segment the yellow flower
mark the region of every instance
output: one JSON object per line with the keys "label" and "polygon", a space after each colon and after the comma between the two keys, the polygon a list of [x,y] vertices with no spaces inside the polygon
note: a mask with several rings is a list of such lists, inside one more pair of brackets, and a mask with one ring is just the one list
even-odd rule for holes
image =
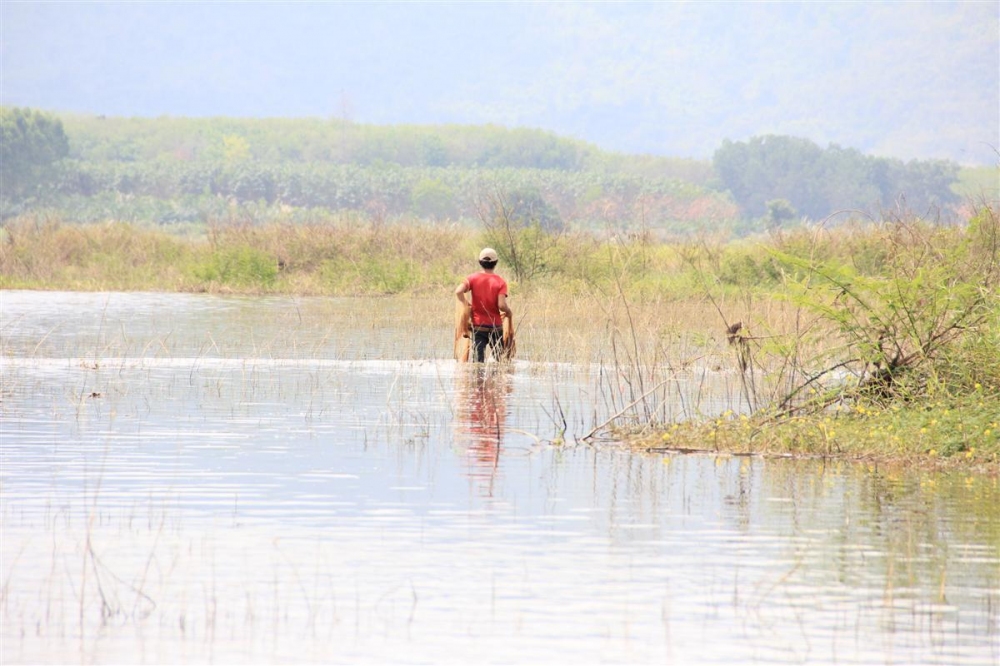
{"label": "yellow flower", "polygon": [[928,452],[931,457],[935,457],[937,454],[937,453],[936,449],[932,449]]}

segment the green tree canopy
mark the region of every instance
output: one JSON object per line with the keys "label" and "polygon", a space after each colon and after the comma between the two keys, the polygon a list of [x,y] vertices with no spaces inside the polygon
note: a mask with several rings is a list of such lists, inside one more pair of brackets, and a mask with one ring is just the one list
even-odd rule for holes
{"label": "green tree canopy", "polygon": [[848,209],[876,210],[896,207],[903,203],[909,208],[924,213],[929,208],[953,203],[957,198],[951,189],[959,170],[958,165],[945,161],[913,161],[905,163],[899,160],[867,156],[855,150],[832,145],[824,149],[806,139],[784,136],[767,135],[752,138],[746,142],[725,141],[713,156],[713,165],[722,186],[728,189],[746,216],[759,217],[769,213],[769,201],[784,200],[797,211],[813,219],[821,219],[839,210]]}
{"label": "green tree canopy", "polygon": [[1,107],[0,112],[0,197],[8,202],[18,202],[33,196],[53,175],[53,165],[69,154],[69,144],[60,119],[41,112],[25,108],[15,108]]}

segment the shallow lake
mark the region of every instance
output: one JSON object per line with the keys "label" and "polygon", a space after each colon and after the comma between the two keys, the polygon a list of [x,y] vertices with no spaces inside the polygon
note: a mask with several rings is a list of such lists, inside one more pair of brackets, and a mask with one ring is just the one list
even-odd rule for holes
{"label": "shallow lake", "polygon": [[[544,355],[531,344],[558,333],[528,328],[513,367],[460,365],[451,360],[450,300],[242,298],[167,294],[94,294],[0,291],[0,500],[2,576],[0,662],[81,662],[568,663],[619,662],[691,663],[1000,664],[1000,490],[996,477],[921,472],[828,461],[644,454],[583,437],[616,413],[621,403],[607,398],[607,366]],[[675,403],[655,406],[667,418],[725,410],[739,402],[724,371],[705,366],[676,375]]]}

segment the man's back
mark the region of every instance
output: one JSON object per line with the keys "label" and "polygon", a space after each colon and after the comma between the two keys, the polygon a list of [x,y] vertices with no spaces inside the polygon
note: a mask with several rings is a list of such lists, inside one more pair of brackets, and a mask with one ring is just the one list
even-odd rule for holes
{"label": "man's back", "polygon": [[474,326],[491,326],[498,327],[502,326],[502,318],[498,303],[499,295],[507,295],[507,284],[502,277],[494,273],[479,272],[469,276],[468,280],[472,297],[472,322]]}

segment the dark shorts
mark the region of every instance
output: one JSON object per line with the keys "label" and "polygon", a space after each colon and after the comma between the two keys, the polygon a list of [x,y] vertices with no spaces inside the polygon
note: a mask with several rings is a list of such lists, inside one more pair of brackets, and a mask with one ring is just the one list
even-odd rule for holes
{"label": "dark shorts", "polygon": [[485,361],[485,355],[486,347],[489,346],[495,359],[499,360],[501,354],[501,350],[503,338],[503,330],[502,326],[493,327],[485,326],[473,326],[473,338],[472,342],[473,360],[481,363]]}

